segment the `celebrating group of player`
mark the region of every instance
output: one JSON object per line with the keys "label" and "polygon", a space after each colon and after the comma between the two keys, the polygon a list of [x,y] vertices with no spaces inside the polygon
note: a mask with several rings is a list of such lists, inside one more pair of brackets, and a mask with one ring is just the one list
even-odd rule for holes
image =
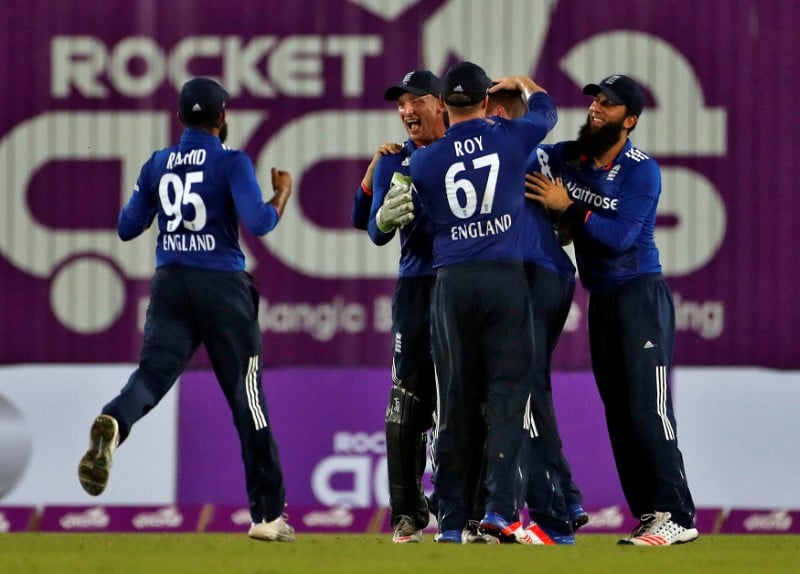
{"label": "celebrating group of player", "polygon": [[[677,441],[668,382],[675,335],[674,303],[662,274],[653,234],[661,186],[659,166],[627,139],[641,116],[645,98],[634,80],[617,74],[582,89],[592,100],[586,122],[576,140],[547,145],[541,143],[558,119],[553,98],[527,76],[510,76],[492,82],[478,65],[465,61],[451,67],[442,80],[427,70],[415,70],[385,92],[385,100],[395,102],[409,139],[379,146],[355,195],[352,219],[379,246],[400,235],[401,255],[393,306],[393,380],[385,420],[393,541],[419,542],[432,512],[438,519],[437,543],[575,544],[574,531],[589,520],[563,454],[552,401],[550,359],[568,313],[575,287],[575,268],[561,245],[574,240],[578,271],[590,295],[588,314],[591,358],[624,495],[639,524],[623,545],[664,546],[696,540],[694,510]],[[186,128],[178,145],[155,152],[142,168],[132,197],[119,214],[118,231],[124,241],[141,235],[158,218],[159,239],[139,365],[117,397],[104,406],[90,429],[90,444],[77,469],[81,486],[92,496],[105,491],[115,448],[170,389],[200,344],[205,345],[240,438],[252,523],[248,535],[263,541],[293,541],[296,535],[286,519],[284,481],[262,387],[262,342],[258,321],[258,291],[246,269],[237,231],[240,221],[254,234],[265,235],[277,225],[293,187],[290,173],[272,168],[273,198],[264,203],[251,160],[242,152],[225,148],[227,91],[210,78],[193,78],[181,88],[178,116]],[[434,494],[426,499],[421,482],[426,460],[427,433],[433,428]],[[533,522],[523,527],[518,512],[526,504]],[[200,232],[210,240],[198,243],[189,240]]]}
{"label": "celebrating group of player", "polygon": [[[478,65],[461,61],[440,80],[428,70],[414,70],[385,92],[385,100],[394,101],[409,138],[405,143],[380,145],[353,198],[352,225],[367,231],[374,244],[383,245],[399,234],[401,245],[399,275],[393,301],[393,381],[385,420],[394,542],[420,542],[431,511],[438,520],[437,542],[470,543],[575,544],[574,531],[589,521],[562,450],[552,399],[549,362],[569,311],[575,287],[575,267],[561,246],[573,241],[581,280],[590,293],[588,316],[592,366],[603,403],[615,459],[626,500],[640,523],[620,544],[661,546],[695,541],[694,508],[677,443],[668,381],[674,343],[674,305],[661,269],[653,235],[661,184],[658,164],[632,145],[628,137],[641,116],[645,100],[638,85],[626,75],[613,75],[582,89],[592,100],[586,122],[576,140],[547,145],[541,143],[558,119],[553,99],[529,77],[511,76],[492,82]],[[427,431],[433,427],[434,493],[426,500],[422,487]],[[525,503],[532,522],[524,527],[518,518]]]}

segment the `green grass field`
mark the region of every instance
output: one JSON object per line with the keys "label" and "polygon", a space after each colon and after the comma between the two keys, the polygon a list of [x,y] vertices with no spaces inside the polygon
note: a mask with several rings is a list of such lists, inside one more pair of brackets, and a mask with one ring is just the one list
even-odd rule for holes
{"label": "green grass field", "polygon": [[579,537],[578,545],[571,547],[528,547],[516,545],[484,546],[435,545],[429,536],[419,545],[392,545],[389,535],[300,535],[295,543],[287,544],[257,542],[242,534],[32,534],[0,534],[0,572],[7,573],[153,574],[170,573],[270,573],[293,574],[334,573],[372,573],[435,574],[478,572],[489,574],[512,572],[591,574],[664,573],[678,574],[797,573],[800,569],[800,536],[740,536],[726,535],[704,536],[694,543],[670,548],[638,548],[616,546],[616,536],[594,535]]}

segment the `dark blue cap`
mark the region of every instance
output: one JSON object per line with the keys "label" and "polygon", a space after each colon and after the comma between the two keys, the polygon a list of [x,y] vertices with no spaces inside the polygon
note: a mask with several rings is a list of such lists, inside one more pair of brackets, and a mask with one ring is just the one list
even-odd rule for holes
{"label": "dark blue cap", "polygon": [[229,98],[229,94],[214,80],[204,77],[199,77],[187,81],[182,87],[180,94],[179,105],[180,112],[185,124],[201,124],[214,121],[222,113]]}
{"label": "dark blue cap", "polygon": [[603,79],[599,84],[588,84],[583,89],[584,94],[594,96],[601,92],[613,103],[626,105],[631,114],[638,116],[642,113],[644,102],[644,98],[641,90],[634,80],[627,76],[623,75],[613,75]]}
{"label": "dark blue cap", "polygon": [[455,65],[448,70],[444,78],[443,99],[447,105],[458,107],[467,107],[481,102],[488,95],[488,89],[492,86],[492,82],[481,67],[471,62],[465,61]]}
{"label": "dark blue cap", "polygon": [[427,70],[413,70],[405,75],[401,83],[387,89],[384,94],[384,99],[388,101],[395,101],[404,93],[409,93],[420,96],[429,94],[438,97],[442,91],[441,80],[434,74]]}

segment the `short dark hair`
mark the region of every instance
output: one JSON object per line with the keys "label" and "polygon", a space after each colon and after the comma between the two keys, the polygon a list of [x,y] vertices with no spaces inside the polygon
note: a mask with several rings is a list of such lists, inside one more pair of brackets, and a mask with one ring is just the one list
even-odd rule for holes
{"label": "short dark hair", "polygon": [[511,118],[515,118],[520,117],[525,114],[526,109],[526,105],[522,98],[521,92],[517,90],[509,90],[505,89],[489,93],[489,108],[496,106],[501,105],[505,108]]}

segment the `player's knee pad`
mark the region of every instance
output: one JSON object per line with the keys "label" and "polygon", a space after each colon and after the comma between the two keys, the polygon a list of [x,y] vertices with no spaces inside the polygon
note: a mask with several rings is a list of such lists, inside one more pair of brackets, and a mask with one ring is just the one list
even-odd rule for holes
{"label": "player's knee pad", "polygon": [[426,429],[430,426],[431,415],[416,395],[401,387],[394,386],[391,391],[385,419],[386,429],[387,453],[390,459],[389,464],[398,463],[409,469],[415,469],[421,474],[420,464],[424,469],[425,459]]}
{"label": "player's knee pad", "polygon": [[385,419],[386,425],[386,442],[390,500],[393,514],[405,514],[411,516],[418,527],[423,527],[428,522],[428,511],[421,480],[426,464],[426,430],[430,424],[431,414],[415,394],[395,385],[392,389]]}
{"label": "player's knee pad", "polygon": [[385,418],[387,425],[398,425],[409,430],[416,433],[425,432],[431,425],[432,414],[430,410],[420,398],[414,393],[395,385],[392,388]]}

